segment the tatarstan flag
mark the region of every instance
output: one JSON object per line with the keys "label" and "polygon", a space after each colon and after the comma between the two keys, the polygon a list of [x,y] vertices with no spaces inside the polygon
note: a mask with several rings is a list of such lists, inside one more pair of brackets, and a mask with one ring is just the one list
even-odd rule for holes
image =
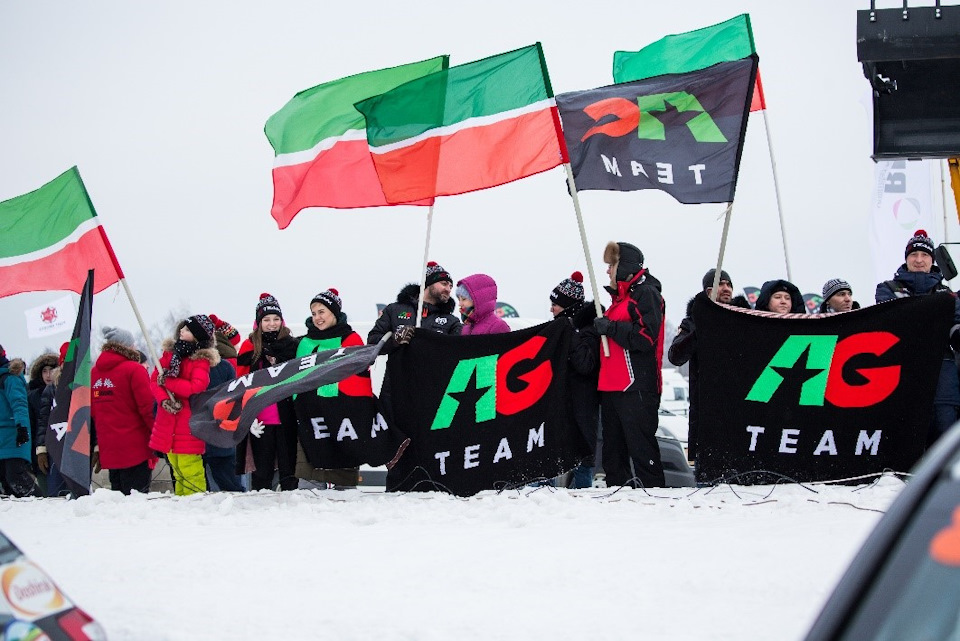
{"label": "tatarstan flag", "polygon": [[[316,86],[300,92],[266,122],[264,131],[276,154],[273,171],[274,199],[271,213],[281,229],[286,228],[299,211],[308,207],[353,208],[393,205],[385,199],[368,150],[363,116],[354,107],[355,102],[380,94],[416,78],[447,68],[448,56],[439,56],[431,59],[390,68],[365,72]],[[408,203],[416,205],[429,205],[433,201]]]}
{"label": "tatarstan flag", "polygon": [[124,277],[82,182],[77,167],[73,167],[37,190],[0,203],[0,297],[34,291],[65,290],[81,293],[90,268],[95,270],[94,293],[98,293]]}
{"label": "tatarstan flag", "polygon": [[557,111],[540,44],[527,47],[451,68],[407,83],[381,95],[357,103],[356,107],[366,117],[367,139],[384,193],[389,202],[399,203],[438,196],[458,194],[496,186],[551,169],[566,161]]}
{"label": "tatarstan flag", "polygon": [[[618,51],[614,53],[613,70],[614,82],[620,84],[667,74],[680,74],[707,68],[715,64],[743,59],[756,53],[749,14],[741,14],[724,22],[688,32],[666,36],[636,52]],[[766,109],[760,78],[758,72],[750,111]]]}

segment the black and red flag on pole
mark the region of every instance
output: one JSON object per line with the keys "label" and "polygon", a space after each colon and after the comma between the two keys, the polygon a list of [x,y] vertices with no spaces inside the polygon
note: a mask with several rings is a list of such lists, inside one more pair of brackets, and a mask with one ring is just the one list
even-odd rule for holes
{"label": "black and red flag on pole", "polygon": [[670,74],[589,90],[565,93],[556,96],[577,189],[625,191],[657,189],[667,192],[682,204],[733,202],[742,149],[757,71],[757,55],[738,60],[719,63],[705,69],[681,74]]}
{"label": "black and red flag on pole", "polygon": [[92,366],[90,349],[91,325],[94,279],[94,270],[90,270],[81,294],[79,310],[72,335],[62,368],[50,417],[46,443],[51,463],[57,467],[73,497],[88,495],[91,481],[91,461],[90,404],[91,400],[90,377]]}

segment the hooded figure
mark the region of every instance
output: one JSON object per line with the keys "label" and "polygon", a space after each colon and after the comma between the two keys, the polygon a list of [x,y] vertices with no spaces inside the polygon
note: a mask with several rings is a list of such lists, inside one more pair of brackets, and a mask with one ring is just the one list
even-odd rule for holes
{"label": "hooded figure", "polygon": [[769,304],[774,294],[780,292],[785,292],[789,294],[791,299],[791,307],[789,313],[805,314],[806,310],[802,296],[798,287],[789,281],[781,279],[766,281],[762,286],[756,302],[755,309],[762,311],[769,311]]}
{"label": "hooded figure", "polygon": [[479,273],[464,278],[457,283],[456,293],[461,302],[461,314],[464,320],[462,335],[475,335],[505,333],[510,331],[509,325],[501,318],[496,315],[497,286],[493,278],[485,274]]}

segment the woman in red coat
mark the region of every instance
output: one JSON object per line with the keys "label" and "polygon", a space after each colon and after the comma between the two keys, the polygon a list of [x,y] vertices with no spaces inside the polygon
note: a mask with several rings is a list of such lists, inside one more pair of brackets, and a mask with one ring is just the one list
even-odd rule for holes
{"label": "woman in red coat", "polygon": [[151,379],[151,388],[159,406],[149,444],[153,450],[166,454],[175,479],[175,495],[186,495],[206,491],[206,482],[202,455],[207,444],[191,434],[189,423],[191,415],[189,401],[191,396],[207,389],[211,366],[219,363],[220,357],[213,345],[215,327],[207,315],[194,315],[178,324],[176,335],[178,339],[169,339],[164,342],[160,364],[164,371],[160,375],[155,371]]}

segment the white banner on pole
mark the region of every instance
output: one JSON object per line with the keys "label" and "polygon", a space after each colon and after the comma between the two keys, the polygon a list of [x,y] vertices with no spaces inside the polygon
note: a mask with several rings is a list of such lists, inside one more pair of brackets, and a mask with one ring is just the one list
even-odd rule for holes
{"label": "white banner on pole", "polygon": [[903,253],[907,243],[917,229],[925,229],[936,244],[943,241],[939,223],[934,213],[933,184],[932,174],[936,161],[924,160],[911,161],[903,160],[877,161],[868,217],[870,247],[874,269],[875,282],[881,282],[893,278],[895,271],[903,262]]}
{"label": "white banner on pole", "polygon": [[30,339],[41,338],[66,332],[72,331],[76,318],[76,311],[72,297],[67,295],[45,304],[26,310],[25,314],[27,327],[27,334]]}

